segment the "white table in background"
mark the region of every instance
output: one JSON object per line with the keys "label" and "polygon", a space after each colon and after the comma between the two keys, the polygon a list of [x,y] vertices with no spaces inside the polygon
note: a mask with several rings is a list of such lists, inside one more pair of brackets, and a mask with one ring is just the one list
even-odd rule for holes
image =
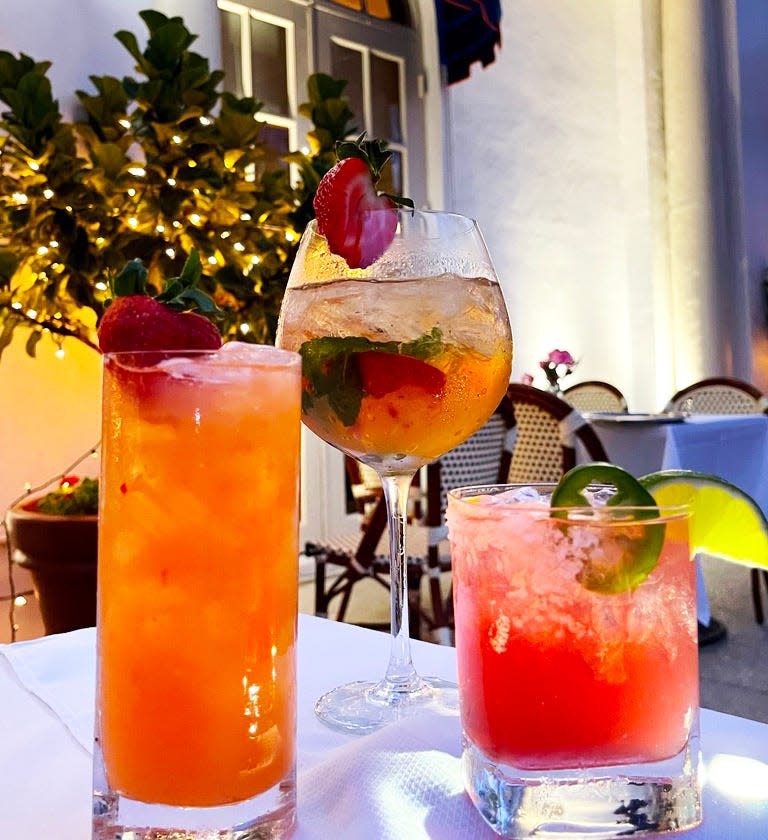
{"label": "white table in background", "polygon": [[[417,726],[399,725],[359,740],[328,730],[316,721],[312,709],[316,696],[335,685],[352,679],[376,678],[382,675],[389,649],[388,635],[303,615],[299,618],[299,808],[299,826],[293,840],[403,840],[474,840],[491,840],[495,835],[486,828],[461,790],[458,759],[460,730],[455,716],[424,720]],[[86,840],[90,837],[91,773],[90,738],[93,716],[94,630],[82,631],[0,647],[0,839],[11,840],[34,837],[56,840]],[[705,767],[703,794],[704,823],[681,837],[690,840],[766,840],[768,828],[768,725],[706,710],[702,711],[702,739]],[[451,648],[415,642],[414,659],[419,672],[455,680],[455,651]],[[317,793],[325,785],[330,788],[338,781],[332,797]],[[430,784],[432,771],[441,777],[440,786]],[[381,775],[383,765],[393,768],[391,774]],[[366,772],[381,774],[377,779],[366,778]]]}
{"label": "white table in background", "polygon": [[691,415],[678,422],[668,422],[663,416],[645,421],[622,420],[620,414],[615,416],[592,414],[587,415],[605,448],[610,460],[637,476],[664,469],[687,469],[714,474],[729,481],[751,495],[768,515],[768,416],[763,414],[741,415]]}

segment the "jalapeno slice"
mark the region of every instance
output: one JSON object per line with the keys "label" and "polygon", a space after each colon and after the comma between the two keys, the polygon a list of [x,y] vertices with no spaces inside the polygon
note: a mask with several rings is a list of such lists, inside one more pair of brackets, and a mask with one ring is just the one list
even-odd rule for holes
{"label": "jalapeno slice", "polygon": [[[567,534],[569,513],[567,508],[592,506],[583,491],[590,486],[612,486],[616,490],[606,503],[607,507],[634,507],[633,519],[638,521],[657,518],[659,514],[657,505],[653,497],[634,476],[618,466],[608,463],[596,462],[577,466],[563,476],[551,496],[552,517],[565,520],[561,526]],[[576,578],[586,589],[604,594],[615,594],[632,590],[641,583],[656,566],[664,542],[665,525],[660,523],[639,528],[637,537],[625,532],[617,535],[613,545],[620,547],[619,556],[610,566],[596,564],[590,556],[582,559],[583,566]],[[585,527],[583,519],[577,527]]]}

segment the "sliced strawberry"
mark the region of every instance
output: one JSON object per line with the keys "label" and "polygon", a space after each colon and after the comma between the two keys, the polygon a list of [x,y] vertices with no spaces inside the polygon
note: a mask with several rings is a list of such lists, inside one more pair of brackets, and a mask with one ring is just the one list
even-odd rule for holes
{"label": "sliced strawberry", "polygon": [[376,351],[368,351],[357,354],[363,389],[366,394],[375,398],[380,398],[400,388],[408,386],[418,387],[437,398],[442,396],[446,381],[446,374],[437,368],[419,359],[410,356]]}
{"label": "sliced strawberry", "polygon": [[377,194],[369,165],[359,157],[349,157],[340,161],[324,176],[319,185],[313,202],[319,232],[327,238],[330,251],[343,257],[351,268],[366,268],[381,256],[393,240],[397,223],[394,201],[389,198]]}
{"label": "sliced strawberry", "polygon": [[202,291],[196,287],[201,275],[200,261],[196,251],[192,251],[184,266],[181,276],[167,281],[165,291],[156,297],[150,296],[146,288],[147,272],[141,260],[131,260],[112,282],[113,298],[98,327],[99,346],[102,352],[215,349],[222,345],[221,336],[212,322],[205,317],[189,310],[195,308],[208,313],[215,313],[217,308],[211,299]]}

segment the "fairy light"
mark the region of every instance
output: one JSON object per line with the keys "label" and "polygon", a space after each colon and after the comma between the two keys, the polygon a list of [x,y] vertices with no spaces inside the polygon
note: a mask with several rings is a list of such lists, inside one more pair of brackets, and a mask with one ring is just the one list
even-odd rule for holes
{"label": "fairy light", "polygon": [[104,291],[108,288],[107,284],[102,281],[97,281],[95,284],[95,288],[100,291]]}
{"label": "fairy light", "polygon": [[125,118],[121,118],[123,119],[118,120],[118,124],[125,129],[130,129],[131,125],[130,121]]}
{"label": "fairy light", "polygon": [[173,135],[171,139],[172,143],[176,144],[177,145],[181,144],[183,141],[181,136],[177,135]]}
{"label": "fairy light", "polygon": [[48,253],[48,249],[49,250],[47,246],[41,246],[37,249],[36,253],[38,256],[42,256]]}
{"label": "fairy light", "polygon": [[250,213],[244,213],[240,215],[240,220],[245,221],[249,221],[253,218],[252,217]]}
{"label": "fairy light", "polygon": [[26,315],[28,318],[33,319],[33,320],[37,318],[37,311],[31,308],[27,310]]}
{"label": "fairy light", "polygon": [[95,242],[98,247],[102,247],[105,243],[105,238],[100,236],[96,238]]}
{"label": "fairy light", "polygon": [[14,600],[14,606],[19,607],[25,606],[27,603],[26,597],[22,595],[17,595]]}
{"label": "fairy light", "polygon": [[171,247],[170,247],[165,250],[166,255],[170,258],[174,259],[176,255],[175,249]]}
{"label": "fairy light", "polygon": [[59,246],[59,242],[56,240],[51,240],[49,243],[49,247],[52,248],[56,248]]}
{"label": "fairy light", "polygon": [[207,262],[212,265],[217,265],[218,262],[216,257],[214,256],[209,256]]}
{"label": "fairy light", "polygon": [[261,261],[261,257],[257,255],[253,255],[251,259],[251,265],[253,266],[258,265]]}
{"label": "fairy light", "polygon": [[250,331],[250,325],[246,323],[242,323],[239,327],[240,332],[244,335],[248,334]]}
{"label": "fairy light", "polygon": [[128,225],[132,228],[137,228],[139,223],[137,218],[135,217],[130,217],[127,222]]}
{"label": "fairy light", "polygon": [[286,241],[290,242],[294,242],[295,241],[297,237],[295,232],[291,230],[286,230],[285,233],[285,237]]}
{"label": "fairy light", "polygon": [[221,232],[220,237],[222,239],[226,239],[230,237],[231,233],[231,231],[227,230]]}
{"label": "fairy light", "polygon": [[64,347],[58,347],[54,354],[56,358],[60,359],[64,358],[66,354],[63,348]]}
{"label": "fairy light", "polygon": [[29,160],[28,163],[29,168],[33,170],[35,172],[39,171],[40,167],[40,166],[37,162],[33,160]]}
{"label": "fairy light", "polygon": [[44,188],[43,194],[44,198],[48,199],[49,200],[54,196],[54,192],[50,188],[46,188],[45,190]]}
{"label": "fairy light", "polygon": [[73,212],[73,209],[71,205],[66,205],[65,208],[66,212],[71,213]]}
{"label": "fairy light", "polygon": [[12,195],[12,200],[18,205],[22,205],[28,203],[28,197],[25,193],[21,192],[14,192]]}
{"label": "fairy light", "polygon": [[22,309],[22,305],[19,301],[15,301],[11,303],[11,308],[15,310],[20,310]]}
{"label": "fairy light", "polygon": [[136,190],[133,188],[129,188],[127,191],[127,195],[131,197],[134,197],[136,194]]}
{"label": "fairy light", "polygon": [[181,222],[177,221],[179,220],[175,220],[172,222],[172,226],[177,229],[181,228],[182,226]]}
{"label": "fairy light", "polygon": [[205,116],[201,116],[199,119],[199,123],[204,126],[209,126],[212,124],[212,120],[209,118]]}
{"label": "fairy light", "polygon": [[187,164],[188,168],[195,168],[197,165],[196,161],[190,159]]}
{"label": "fairy light", "polygon": [[239,252],[244,252],[245,250],[245,246],[240,242],[236,242],[233,246],[234,250],[238,251]]}
{"label": "fairy light", "polygon": [[175,178],[169,177],[166,181],[166,182],[169,186],[174,187],[176,186],[177,182]]}
{"label": "fairy light", "polygon": [[156,232],[161,234],[165,232],[165,226],[161,224],[157,224],[159,225],[156,225],[155,230]]}
{"label": "fairy light", "polygon": [[197,213],[194,213],[190,214],[189,219],[194,225],[199,225],[202,221],[202,217]]}
{"label": "fairy light", "polygon": [[136,177],[144,177],[146,174],[146,169],[142,166],[133,166],[128,168],[128,172]]}

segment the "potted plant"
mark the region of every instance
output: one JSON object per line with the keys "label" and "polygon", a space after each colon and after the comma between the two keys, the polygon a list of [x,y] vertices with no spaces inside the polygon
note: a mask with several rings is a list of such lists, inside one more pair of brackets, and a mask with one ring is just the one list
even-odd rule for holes
{"label": "potted plant", "polygon": [[12,560],[30,572],[38,599],[46,634],[65,632],[95,624],[96,600],[98,484],[95,479],[64,476],[54,491],[41,496],[29,498],[12,506],[7,512],[5,522]]}

